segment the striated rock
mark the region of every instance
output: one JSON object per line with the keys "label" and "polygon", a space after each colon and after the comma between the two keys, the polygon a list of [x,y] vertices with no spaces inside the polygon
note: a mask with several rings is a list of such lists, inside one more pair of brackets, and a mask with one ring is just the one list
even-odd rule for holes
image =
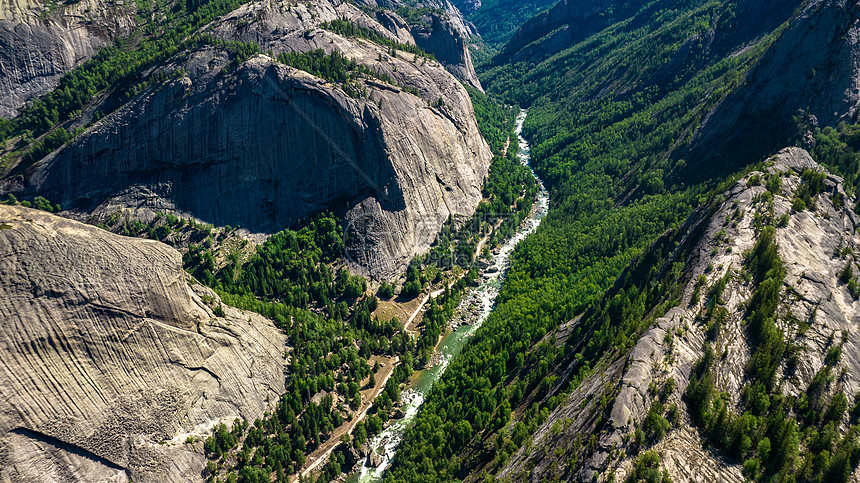
{"label": "striated rock", "polygon": [[135,2],[127,1],[128,5],[104,0],[85,0],[58,7],[57,11],[50,11],[48,2],[37,0],[11,0],[0,2],[0,117],[11,118],[26,101],[48,92],[57,86],[62,75],[91,57],[101,48],[110,44],[115,38],[129,35],[136,27]]}
{"label": "striated rock", "polygon": [[[665,469],[672,477],[674,481],[680,481],[700,483],[732,483],[746,481],[743,475],[741,466],[730,464],[710,450],[703,447],[700,437],[696,430],[685,425],[669,434],[661,441],[650,449],[661,453],[661,468]],[[621,479],[633,471],[633,460],[628,458],[616,472],[616,478]]]}
{"label": "striated rock", "polygon": [[342,48],[343,40],[336,46],[327,45],[334,34],[320,28],[325,23],[341,19],[370,30],[383,37],[399,43],[415,44],[407,23],[395,13],[387,10],[381,10],[372,17],[354,4],[347,2],[339,3],[326,1],[316,2],[303,1],[295,2],[287,0],[281,1],[263,2],[259,1],[247,3],[214,22],[207,29],[221,38],[246,42],[256,42],[265,51],[272,49],[276,55],[284,51],[291,52],[296,51],[303,52],[320,48],[330,51],[335,47]]}
{"label": "striated rock", "polygon": [[[258,43],[265,51],[270,49],[277,53],[283,51],[305,51],[320,48],[330,51],[332,46],[327,44],[331,39],[330,34],[323,32],[319,29],[323,23],[343,19],[399,43],[416,45],[437,58],[455,78],[476,88],[482,89],[474,69],[468,47],[469,38],[477,33],[456,8],[447,1],[425,2],[429,6],[439,10],[422,14],[420,22],[411,25],[389,8],[395,8],[402,5],[370,2],[376,9],[369,12],[361,9],[352,3],[320,2],[293,2],[286,0],[277,2],[254,2],[244,5],[215,23],[211,28],[219,37]],[[403,54],[411,58],[412,54]]]}
{"label": "striated rock", "polygon": [[205,437],[215,422],[237,418],[257,419],[284,390],[285,336],[264,318],[224,306],[225,317],[216,317],[200,297],[216,297],[210,290],[188,285],[179,253],[161,243],[118,236],[94,227],[28,208],[0,206],[0,339],[0,481],[186,481],[200,478],[206,460],[199,444],[185,444],[187,436]]}
{"label": "striated rock", "polygon": [[[548,420],[553,424],[543,424],[533,433],[531,446],[528,450],[524,447],[513,454],[508,462],[498,473],[498,478],[516,481],[540,481],[543,476],[553,475],[560,478],[559,470],[566,464],[556,459],[561,455],[582,445],[597,429],[604,410],[600,403],[601,398],[610,399],[614,396],[624,368],[624,360],[618,360],[585,380],[569,395],[566,401],[558,406],[550,415]],[[562,431],[553,431],[552,426],[557,422],[561,425]]]}

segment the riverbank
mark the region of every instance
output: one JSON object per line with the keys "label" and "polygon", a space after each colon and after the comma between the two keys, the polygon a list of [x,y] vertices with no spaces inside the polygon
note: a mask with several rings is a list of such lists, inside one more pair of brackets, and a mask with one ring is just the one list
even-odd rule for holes
{"label": "riverbank", "polygon": [[[454,332],[458,353],[466,341],[469,334],[460,334],[459,326],[472,326],[476,320],[483,320],[489,313],[495,294],[482,303],[474,295],[482,287],[470,288],[475,273],[455,264],[451,269],[436,273],[436,281],[413,299],[407,300],[397,297],[379,299],[371,317],[383,321],[395,319],[402,322],[402,331],[416,343],[420,342],[427,312],[434,300],[445,306],[447,323],[440,336],[434,336],[434,346],[426,353],[420,363],[425,369],[416,372],[409,380],[392,414],[390,410],[382,418],[390,428],[411,421],[415,414],[411,409],[419,407],[423,400],[415,397],[415,393],[426,393],[436,376],[445,370],[452,354],[447,349]],[[492,224],[482,224],[478,236],[469,252],[480,268],[477,281],[482,286],[485,282],[484,278],[498,278],[506,269],[512,245],[507,252],[498,244],[503,235],[511,230],[520,235],[530,227],[528,221],[540,218],[546,209],[540,209],[536,184],[529,180],[504,213],[491,216]],[[309,454],[300,472],[291,476],[292,481],[312,475],[324,467],[335,449],[345,440],[351,440],[359,423],[375,412],[374,403],[399,364],[398,357],[378,354],[371,357],[370,363],[380,365],[372,380],[368,376],[359,382],[361,402],[331,434]],[[385,438],[387,429],[383,429],[382,433],[358,446],[353,445],[349,450],[352,454],[347,458],[358,458],[359,467],[371,461],[375,467],[386,459],[373,451],[400,441]],[[527,168],[528,150],[519,152],[519,161]],[[480,318],[476,312],[478,305],[484,306]],[[376,292],[377,288],[371,285],[367,294]],[[489,197],[483,201],[491,204],[496,198]],[[372,426],[381,426],[377,417]],[[450,305],[451,294],[457,307]],[[521,127],[522,117],[521,112],[517,119]],[[401,374],[396,382],[404,382]],[[498,245],[491,251],[484,248]],[[499,288],[502,284],[494,283],[494,288]],[[466,316],[467,310],[474,316]],[[476,223],[475,218],[467,223]]]}
{"label": "riverbank", "polygon": [[[478,286],[467,290],[452,318],[453,329],[443,336],[434,355],[436,364],[415,373],[408,388],[403,393],[401,398],[403,418],[395,420],[378,435],[371,439],[369,447],[381,457],[375,458],[376,466],[370,466],[366,460],[361,463],[351,481],[378,481],[392,460],[404,433],[416,416],[420,407],[433,385],[445,371],[452,360],[458,355],[491,312],[511,262],[510,258],[516,245],[539,226],[549,207],[549,195],[542,183],[532,172],[540,187],[540,191],[529,215],[520,225],[515,235],[507,240],[484,261]],[[521,134],[527,111],[521,111],[517,118],[516,128],[520,149],[518,155],[520,162],[529,167],[530,157],[529,145]]]}

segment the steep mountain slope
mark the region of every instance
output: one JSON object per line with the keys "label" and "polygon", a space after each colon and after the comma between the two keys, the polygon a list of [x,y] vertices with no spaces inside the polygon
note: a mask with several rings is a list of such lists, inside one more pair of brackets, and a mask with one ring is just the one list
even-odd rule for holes
{"label": "steep mountain slope", "polygon": [[[495,63],[527,62],[535,65],[555,54],[560,53],[582,41],[591,35],[617,23],[625,24],[623,28],[640,28],[660,16],[661,9],[673,6],[673,2],[621,2],[614,0],[571,0],[559,2],[549,9],[523,23],[503,48]],[[734,49],[747,43],[757,41],[760,36],[771,31],[785,21],[799,4],[793,0],[771,0],[767,2],[758,2],[745,0],[732,3],[723,15],[717,14],[712,17],[713,24],[703,26],[712,28],[708,33],[680,39],[684,45],[671,46],[678,51],[673,62],[666,66],[664,70],[676,69],[698,57],[701,62],[703,53],[711,57],[730,53],[725,49]],[[710,2],[691,2],[688,7],[700,7]],[[660,83],[670,83],[673,79],[668,74]]]}
{"label": "steep mountain slope", "polygon": [[549,0],[454,0],[454,6],[470,21],[475,24],[477,32],[480,33],[482,39],[492,46],[497,48],[503,46],[520,26],[524,22],[539,12],[552,6],[554,2]]}
{"label": "steep mountain slope", "polygon": [[[860,369],[857,365],[860,343],[856,335],[860,303],[841,275],[847,266],[858,267],[853,254],[858,249],[860,218],[844,204],[834,206],[833,199],[846,199],[841,178],[827,174],[822,184],[823,191],[813,196],[814,209],[793,211],[792,202],[807,183],[800,175],[822,169],[801,148],[784,149],[768,163],[764,172],[752,171],[722,196],[725,200],[713,210],[702,210],[693,215],[675,237],[681,242],[664,264],[682,264],[687,281],[680,293],[679,305],[669,308],[619,362],[606,361],[609,370],[592,375],[560,405],[534,433],[532,447],[519,450],[498,476],[539,481],[550,474],[589,482],[595,476],[625,478],[631,475],[637,455],[651,449],[661,453],[662,466],[675,481],[736,481],[742,479],[742,460],[724,459],[720,450],[701,450],[701,436],[695,426],[695,411],[713,411],[713,425],[728,425],[722,430],[736,438],[731,423],[715,421],[720,409],[711,409],[712,401],[695,402],[684,395],[705,352],[711,350],[713,383],[731,413],[755,413],[754,405],[745,389],[754,386],[753,360],[759,357],[752,312],[765,309],[756,294],[757,284],[750,261],[769,221],[779,224],[774,241],[785,269],[784,281],[779,288],[774,318],[786,344],[786,359],[777,358],[776,393],[789,397],[781,404],[772,396],[774,410],[784,403],[786,414],[806,417],[797,398],[820,390],[822,414],[836,392],[851,396],[860,390]],[[649,428],[646,419],[658,398],[665,407],[676,405],[681,412],[662,440],[637,441],[636,432]],[[744,453],[744,460],[757,456],[764,469],[768,456],[749,454],[764,435],[760,431]],[[810,385],[823,370],[839,377],[814,390]],[[837,414],[836,425],[843,434],[854,420],[846,414]],[[599,434],[591,444],[573,442],[578,434]],[[804,439],[793,451],[805,457],[812,443]],[[818,432],[818,418],[809,425]],[[671,389],[661,390],[671,378]],[[763,427],[767,418],[757,414]],[[836,453],[836,443],[826,451]],[[625,286],[612,292],[623,293]],[[772,191],[761,184],[765,180]]]}
{"label": "steep mountain slope", "polygon": [[199,478],[205,463],[199,444],[188,444],[188,436],[205,436],[218,421],[260,417],[284,390],[285,336],[265,318],[225,306],[217,317],[204,299],[219,307],[221,302],[207,288],[189,286],[179,253],[161,243],[125,237],[34,209],[0,205],[0,337],[0,393],[0,479],[12,481],[173,481]]}
{"label": "steep mountain slope", "polygon": [[604,28],[612,23],[612,8],[617,2],[613,0],[594,0],[590,1],[572,0],[562,0],[551,8],[530,19],[519,27],[506,44],[497,62],[503,62],[514,56],[534,62],[550,53],[559,51],[577,43],[591,34]]}
{"label": "steep mountain slope", "polygon": [[416,45],[434,54],[436,58],[446,66],[459,80],[476,88],[483,90],[474,68],[469,47],[470,40],[477,34],[477,30],[449,0],[426,0],[420,4],[419,13],[428,10],[411,23],[411,32],[415,40]]}
{"label": "steep mountain slope", "polygon": [[[445,68],[414,47],[408,30],[386,28],[351,4],[254,2],[241,7],[207,26],[194,45],[143,75],[143,91],[31,169],[23,162],[6,177],[1,191],[27,196],[43,195],[85,218],[103,219],[124,208],[146,220],[156,211],[174,211],[221,225],[240,225],[254,232],[269,233],[328,208],[346,217],[348,256],[358,269],[378,277],[400,273],[413,256],[426,250],[449,215],[471,215],[481,198],[481,189],[492,155],[477,127],[467,92]],[[90,119],[121,102],[120,91],[87,108],[81,119]],[[272,57],[258,56],[242,64],[241,53],[263,51],[315,73],[318,77],[282,65]]]}
{"label": "steep mountain slope", "polygon": [[807,129],[836,125],[840,122],[855,122],[860,101],[860,24],[860,13],[855,2],[839,0],[807,2],[748,76],[744,85],[729,96],[704,120],[688,156],[705,164],[736,157],[740,151],[753,156],[763,156],[785,142],[797,136],[798,124]]}
{"label": "steep mountain slope", "polygon": [[[595,32],[572,46],[552,40],[565,26],[535,30],[534,40],[508,58],[501,55],[480,74],[486,90],[530,107],[524,131],[532,146],[532,161],[551,191],[553,207],[539,229],[521,245],[495,310],[431,393],[391,466],[388,481],[478,480],[490,475],[520,480],[611,478],[613,469],[635,480],[660,480],[660,455],[648,450],[680,411],[686,380],[676,375],[660,406],[653,403],[669,373],[642,385],[635,381],[651,373],[651,348],[659,360],[661,345],[679,346],[674,306],[686,309],[683,294],[691,297],[698,277],[690,277],[691,256],[715,209],[723,206],[719,197],[737,181],[742,171],[787,145],[803,145],[817,153],[857,146],[853,128],[832,125],[852,118],[857,100],[848,91],[856,78],[850,28],[856,18],[853,3],[820,1],[650,1],[613,3]],[[711,332],[714,313],[737,324],[722,336],[748,339],[746,353],[725,352],[727,369],[695,361],[708,352],[690,338],[681,371],[696,382],[689,393],[692,428],[676,435],[681,443],[665,464],[678,480],[736,479],[778,479],[796,473],[798,480],[844,481],[860,457],[843,406],[850,405],[853,387],[837,398],[839,387],[820,388],[839,368],[819,371],[827,352],[838,345],[839,332],[822,354],[821,342],[776,335],[774,324],[784,329],[783,311],[771,321],[746,309],[763,301],[748,302],[761,286],[783,286],[777,275],[738,265],[733,268],[743,280],[732,306],[708,314]],[[781,222],[787,197],[797,213],[786,218],[791,228],[779,228],[775,247],[800,247],[801,253],[780,255],[829,274],[845,269],[847,258],[829,260],[827,235],[801,241],[821,229],[834,236],[854,236],[852,212],[857,175],[856,150],[827,166],[849,180],[828,209],[823,197],[816,203],[824,220],[807,221],[804,209],[826,183],[828,195],[839,192],[836,179],[803,173],[801,202],[794,201],[798,172],[786,180],[777,216],[737,212],[758,226],[731,252],[735,257],[766,236],[764,226]],[[844,300],[828,308],[829,326],[844,328],[855,323],[856,302],[843,294]],[[807,82],[797,66],[832,66],[828,75]],[[806,104],[825,114],[817,129],[795,110]],[[797,376],[783,398],[776,382],[793,363]],[[825,285],[828,291],[857,292],[847,272],[841,286]],[[743,386],[755,385],[755,403],[738,400]],[[736,429],[752,420],[741,413],[749,408],[761,433]],[[788,306],[801,322],[811,308],[793,301]],[[789,268],[785,280],[795,288],[807,283]],[[803,345],[820,355],[801,365]],[[770,419],[760,410],[765,398],[775,417]],[[808,159],[794,151],[781,157]],[[718,451],[701,450],[705,440]],[[776,130],[761,119],[778,120]],[[722,344],[712,356],[722,361]],[[634,404],[636,392],[649,399]],[[728,129],[717,136],[714,125]],[[718,391],[728,391],[725,405]]]}

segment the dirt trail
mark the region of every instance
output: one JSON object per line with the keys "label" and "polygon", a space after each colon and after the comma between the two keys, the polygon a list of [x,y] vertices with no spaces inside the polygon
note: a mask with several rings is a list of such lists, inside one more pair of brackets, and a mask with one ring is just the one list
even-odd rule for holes
{"label": "dirt trail", "polygon": [[[358,422],[364,419],[373,402],[383,389],[394,368],[399,361],[395,355],[380,372],[385,375],[380,379],[380,374],[375,374],[376,380],[380,382],[372,390],[372,394],[369,398],[362,392],[362,405],[356,416],[349,424],[343,424],[334,431],[329,439],[308,456],[308,460],[313,462],[300,472],[301,477],[305,477],[326,461],[333,450],[340,442],[340,437],[344,434],[351,434]],[[408,334],[417,336],[417,332],[412,326],[419,313],[423,312],[431,298],[434,299],[441,295],[446,289],[450,289],[456,282],[465,276],[467,272],[464,271],[458,275],[445,286],[424,295],[420,303],[405,322],[404,331]],[[473,260],[478,259],[484,246],[490,237],[501,224],[503,220],[499,220],[487,234],[479,240],[474,251]],[[505,149],[506,153],[510,138],[507,139]],[[298,477],[294,475],[292,481],[298,481]]]}
{"label": "dirt trail", "polygon": [[[362,421],[376,398],[383,390],[394,369],[399,362],[399,357],[395,356],[392,358],[388,359],[385,365],[375,376],[378,382],[375,387],[362,392],[362,404],[359,409],[353,416],[353,420],[347,424],[343,424],[334,430],[329,439],[323,443],[314,451],[308,456],[307,461],[310,462],[306,468],[300,472],[301,477],[305,477],[311,472],[317,469],[322,464],[327,461],[331,453],[340,443],[340,439],[343,434],[351,434],[358,422]],[[294,482],[299,480],[297,474],[290,478]]]}
{"label": "dirt trail", "polygon": [[[369,396],[362,391],[362,405],[353,420],[348,424],[343,424],[334,430],[330,438],[308,456],[307,461],[311,463],[299,473],[302,477],[319,468],[321,464],[327,461],[331,453],[340,442],[340,437],[344,434],[351,434],[358,422],[364,419],[373,402],[385,386],[399,360],[396,356],[387,362],[384,368],[375,376],[378,383],[372,390],[368,390]],[[431,292],[425,295],[420,303],[410,316],[404,325],[404,331],[410,334],[418,334],[410,327],[416,318],[424,309],[431,298],[435,299],[465,275],[465,271],[451,281],[444,287]],[[474,256],[478,257],[483,246],[497,226],[485,236],[477,244]],[[290,480],[294,482],[298,481],[298,476],[294,475]]]}
{"label": "dirt trail", "polygon": [[[404,330],[410,334],[417,333],[416,330],[409,328],[416,317],[425,307],[431,298],[435,299],[447,289],[449,289],[459,280],[465,276],[467,272],[464,271],[446,285],[448,286],[436,290],[429,293],[424,296],[421,302],[416,308],[404,325]],[[477,260],[485,243],[487,242],[490,236],[501,223],[501,221],[494,226],[492,230],[480,240],[476,246],[476,249],[473,255],[473,259]]]}

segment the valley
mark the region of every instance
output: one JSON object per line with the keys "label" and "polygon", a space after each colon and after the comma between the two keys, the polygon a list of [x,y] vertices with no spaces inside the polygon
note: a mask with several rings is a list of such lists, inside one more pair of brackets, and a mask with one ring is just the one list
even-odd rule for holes
{"label": "valley", "polygon": [[[402,395],[404,403],[400,409],[404,414],[403,418],[395,422],[370,441],[370,450],[381,456],[381,463],[370,466],[367,461],[360,468],[358,481],[375,481],[379,479],[395,454],[404,432],[412,422],[428,393],[450,363],[462,350],[492,311],[511,261],[511,256],[516,245],[536,229],[548,210],[548,192],[542,188],[529,215],[522,223],[516,233],[504,242],[488,260],[482,260],[483,270],[482,278],[476,287],[469,289],[454,312],[451,319],[461,324],[443,335],[436,347],[438,363],[415,374]],[[527,113],[523,111],[517,116],[515,132],[519,139],[518,159],[526,167],[530,162],[528,142],[520,135]],[[476,249],[480,253],[480,243]]]}
{"label": "valley", "polygon": [[850,0],[506,0],[502,1],[246,0],[29,1],[0,4],[0,388],[0,481],[410,482],[669,481],[860,482],[860,195],[860,8]]}

